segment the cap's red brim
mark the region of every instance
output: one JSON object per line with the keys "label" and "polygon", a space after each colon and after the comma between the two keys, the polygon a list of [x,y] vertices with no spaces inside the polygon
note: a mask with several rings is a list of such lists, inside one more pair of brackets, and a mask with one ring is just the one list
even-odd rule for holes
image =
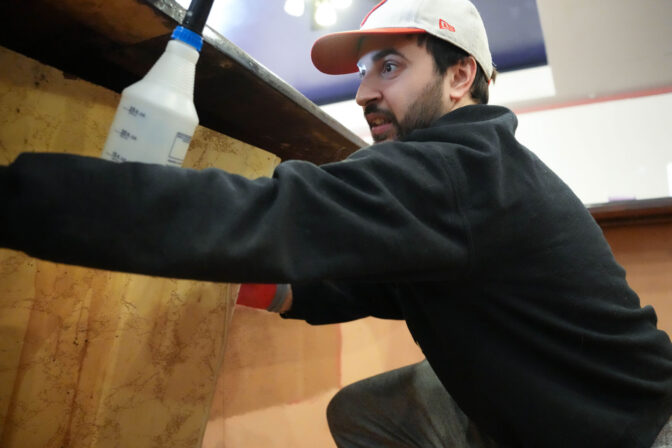
{"label": "cap's red brim", "polygon": [[360,56],[359,53],[360,41],[363,37],[375,35],[398,34],[416,34],[425,33],[425,30],[418,28],[381,28],[377,29],[348,31],[334,33],[323,36],[317,39],[312,47],[311,54],[312,61],[316,68],[322,72],[329,74],[346,74],[358,71],[357,62]]}

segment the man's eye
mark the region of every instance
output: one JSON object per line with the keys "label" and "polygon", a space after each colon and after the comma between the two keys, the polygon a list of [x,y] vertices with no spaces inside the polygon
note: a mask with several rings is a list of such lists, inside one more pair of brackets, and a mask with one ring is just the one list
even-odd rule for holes
{"label": "man's eye", "polygon": [[387,61],[389,62],[384,62],[382,69],[382,73],[387,74],[394,72],[397,68],[398,67],[396,63]]}

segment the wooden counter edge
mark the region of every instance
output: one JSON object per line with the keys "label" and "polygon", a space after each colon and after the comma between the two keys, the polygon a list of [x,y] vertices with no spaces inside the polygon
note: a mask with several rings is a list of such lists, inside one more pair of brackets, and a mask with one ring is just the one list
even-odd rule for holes
{"label": "wooden counter edge", "polygon": [[602,228],[610,227],[634,225],[654,224],[672,222],[672,197],[661,197],[648,199],[620,201],[602,204],[595,204],[587,205],[587,207],[593,217]]}

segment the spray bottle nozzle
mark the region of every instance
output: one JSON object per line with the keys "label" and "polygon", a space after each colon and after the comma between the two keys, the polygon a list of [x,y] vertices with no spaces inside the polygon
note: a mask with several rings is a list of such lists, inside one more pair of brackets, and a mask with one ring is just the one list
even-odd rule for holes
{"label": "spray bottle nozzle", "polygon": [[182,26],[195,32],[201,34],[205,25],[214,1],[215,0],[192,0],[183,21]]}

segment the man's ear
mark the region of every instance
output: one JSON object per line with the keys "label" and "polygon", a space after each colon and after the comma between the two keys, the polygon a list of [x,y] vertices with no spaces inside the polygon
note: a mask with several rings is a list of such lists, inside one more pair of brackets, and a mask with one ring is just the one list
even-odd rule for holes
{"label": "man's ear", "polygon": [[447,73],[446,80],[447,85],[443,86],[446,88],[451,100],[457,103],[461,101],[465,96],[470,95],[470,91],[474,81],[477,71],[477,64],[475,60],[472,56],[468,56],[449,68]]}

